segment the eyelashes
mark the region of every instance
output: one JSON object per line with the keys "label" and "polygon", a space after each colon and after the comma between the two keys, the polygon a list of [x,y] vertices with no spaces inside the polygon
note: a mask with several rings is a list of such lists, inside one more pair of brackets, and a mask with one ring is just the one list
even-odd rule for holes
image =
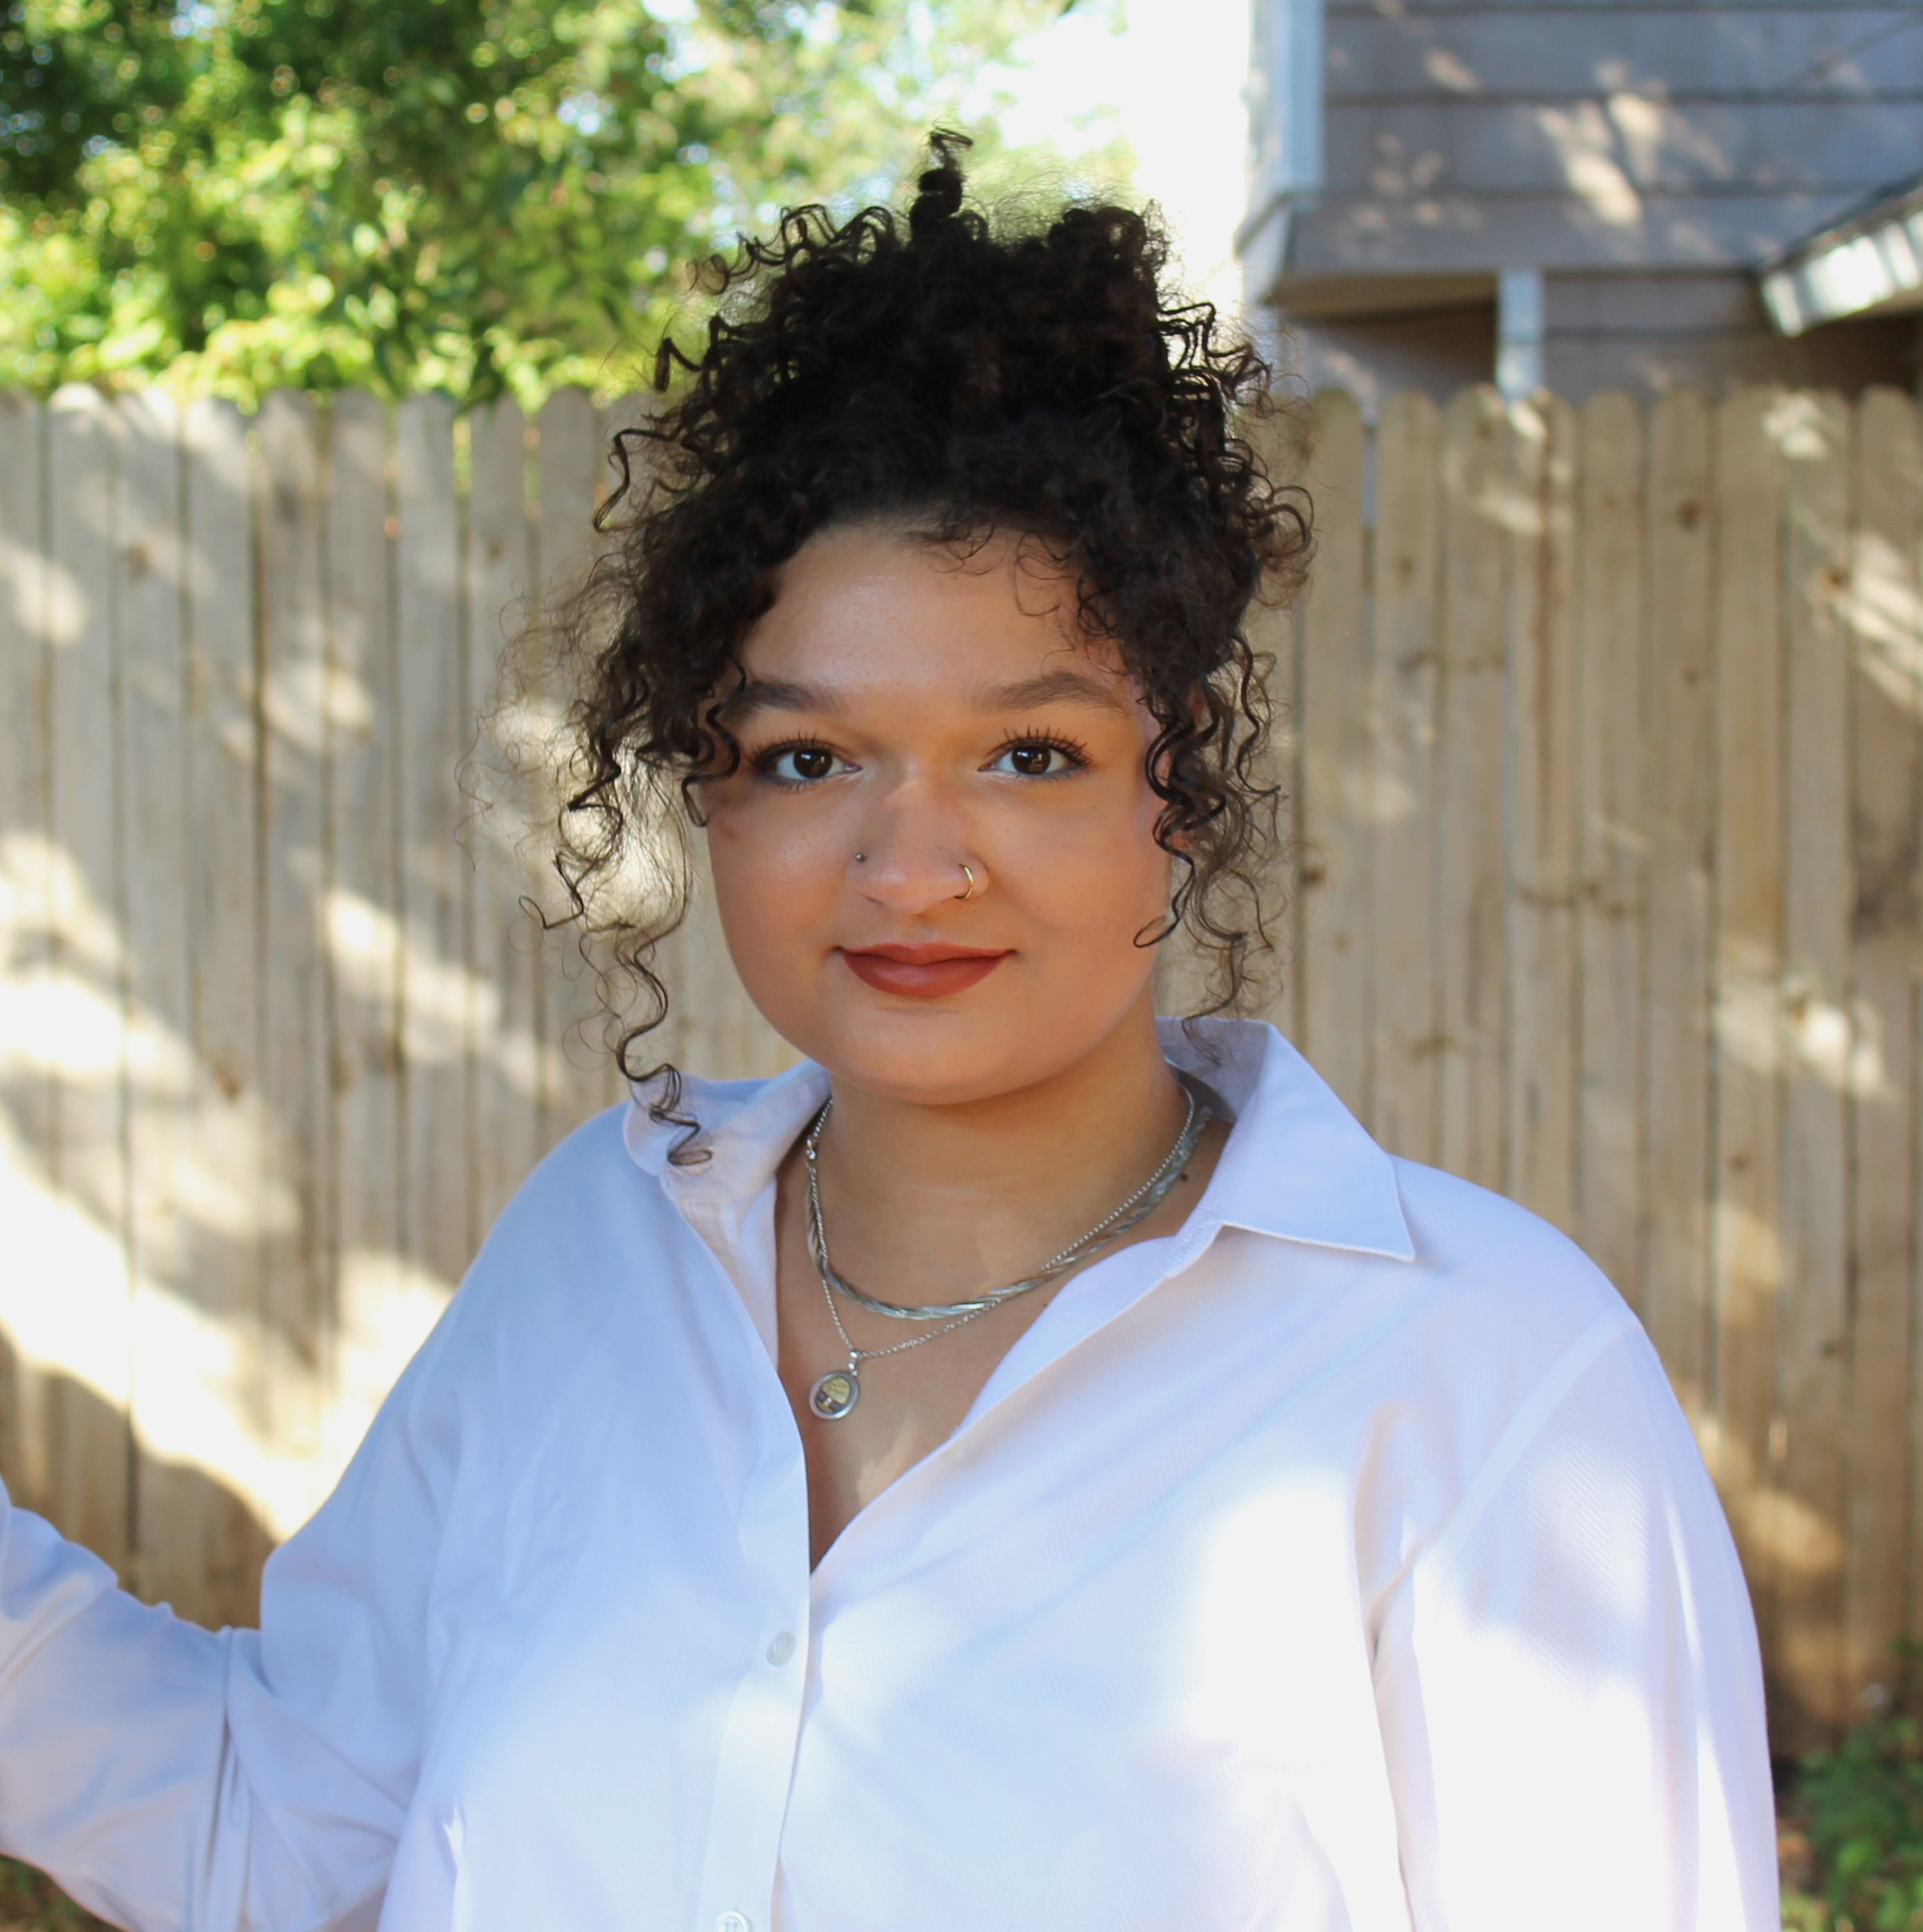
{"label": "eyelashes", "polygon": [[[757,776],[778,786],[794,790],[811,788],[853,766],[830,745],[818,739],[801,735],[764,746],[746,760]],[[1044,761],[1058,758],[1067,766],[1067,771],[1018,766],[1012,774],[1034,778],[1059,778],[1087,768],[1090,761],[1086,744],[1066,734],[1052,730],[1010,731],[996,745],[982,767],[984,771],[998,766],[1004,760],[1024,754],[1039,754]]]}
{"label": "eyelashes", "polygon": [[[749,763],[758,776],[787,789],[803,789],[835,775],[832,767],[844,762],[831,747],[816,740],[800,736],[769,746],[754,754]],[[780,772],[776,768],[786,760],[794,760],[796,769],[791,773]],[[822,768],[807,769],[812,764]]]}
{"label": "eyelashes", "polygon": [[[1086,744],[1065,734],[1053,730],[1011,732],[998,744],[989,761],[992,764],[1012,752],[1031,748],[1050,751],[1060,754],[1076,769],[1084,769],[1090,763]],[[1060,776],[1052,773],[1030,776]]]}

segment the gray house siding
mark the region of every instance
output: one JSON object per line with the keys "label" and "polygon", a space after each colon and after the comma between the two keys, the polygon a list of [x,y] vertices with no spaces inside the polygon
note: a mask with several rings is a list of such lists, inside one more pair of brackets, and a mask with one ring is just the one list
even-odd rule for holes
{"label": "gray house siding", "polygon": [[[1278,167],[1288,141],[1258,133],[1255,190],[1244,244],[1253,296],[1273,301],[1295,333],[1310,377],[1347,380],[1379,364],[1378,388],[1415,374],[1432,388],[1449,388],[1498,340],[1497,290],[1504,270],[1540,276],[1540,374],[1575,394],[1608,382],[1648,388],[1737,380],[1861,382],[1910,378],[1916,326],[1906,317],[1836,325],[1790,342],[1773,332],[1755,293],[1758,265],[1892,184],[1923,173],[1923,16],[1912,8],[1609,4],[1597,0],[1258,0],[1258,61],[1285,47],[1320,52],[1319,152]],[[1257,76],[1257,112],[1281,116],[1282,95]]]}

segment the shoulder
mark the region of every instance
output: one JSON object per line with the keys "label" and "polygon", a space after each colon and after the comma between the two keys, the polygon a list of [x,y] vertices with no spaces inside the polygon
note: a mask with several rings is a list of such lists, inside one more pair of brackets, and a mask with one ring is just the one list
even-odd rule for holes
{"label": "shoulder", "polygon": [[1541,1217],[1505,1197],[1432,1167],[1392,1156],[1391,1162],[1414,1255],[1412,1266],[1420,1298],[1436,1320],[1490,1333],[1526,1352],[1552,1352],[1597,1328],[1622,1331],[1635,1327],[1635,1318],[1620,1293],[1574,1240]]}
{"label": "shoulder", "polygon": [[598,1336],[606,1336],[642,1284],[674,1262],[678,1222],[658,1178],[637,1163],[623,1132],[632,1105],[626,1102],[592,1117],[562,1138],[538,1164],[502,1210],[467,1270],[434,1340],[436,1378],[469,1383],[497,1371],[523,1387],[559,1371]]}
{"label": "shoulder", "polygon": [[1576,1243],[1537,1215],[1498,1195],[1420,1163],[1393,1161],[1414,1258],[1370,1270],[1376,1346],[1360,1355],[1356,1371],[1358,1549],[1365,1586],[1379,1607],[1415,1574],[1440,1574],[1473,1534],[1504,1540],[1546,1534],[1572,1509],[1651,1521],[1680,1512],[1694,1541],[1720,1537],[1720,1516],[1690,1432],[1635,1312]]}
{"label": "shoulder", "polygon": [[[1225,1222],[1283,1241],[1268,1254],[1305,1292],[1272,1304],[1277,1322],[1307,1322],[1349,1355],[1356,1373],[1350,1391],[1363,1407],[1425,1417],[1471,1438],[1522,1407],[1569,1356],[1634,1329],[1634,1318],[1620,1296],[1572,1240],[1526,1208],[1479,1186],[1385,1150],[1295,1048],[1271,1028],[1244,1022],[1214,1022],[1200,1036],[1216,1085],[1237,1122],[1210,1188]],[[1166,1038],[1172,1058],[1199,1048],[1172,1030]]]}
{"label": "shoulder", "polygon": [[660,1179],[635,1162],[627,1144],[626,1128],[633,1103],[625,1102],[592,1118],[566,1136],[540,1161],[507,1204],[484,1241],[464,1286],[496,1294],[508,1280],[550,1268],[556,1256],[579,1263],[668,1210]]}
{"label": "shoulder", "polygon": [[[1376,1390],[1394,1415],[1378,1448],[1426,1500],[1436,1523],[1450,1514],[1479,1475],[1504,1462],[1598,1373],[1644,1378],[1654,1360],[1633,1310],[1576,1244],[1537,1215],[1500,1196],[1430,1167],[1397,1158],[1392,1162],[1414,1258],[1372,1270],[1382,1320],[1372,1372]],[[1624,1417],[1624,1427],[1634,1433],[1642,1426]]]}

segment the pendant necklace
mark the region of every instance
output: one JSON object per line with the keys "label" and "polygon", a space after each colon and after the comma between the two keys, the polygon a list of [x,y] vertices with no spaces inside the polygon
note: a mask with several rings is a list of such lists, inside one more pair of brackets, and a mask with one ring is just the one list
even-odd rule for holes
{"label": "pendant necklace", "polygon": [[[852,1412],[861,1396],[860,1367],[864,1362],[900,1353],[955,1331],[1005,1302],[1051,1282],[1070,1268],[1091,1257],[1155,1210],[1178,1180],[1212,1114],[1191,1084],[1178,1073],[1187,1106],[1182,1128],[1169,1152],[1148,1180],[1090,1229],[1027,1278],[960,1302],[922,1306],[890,1303],[862,1291],[836,1272],[830,1258],[820,1202],[818,1162],[819,1142],[833,1105],[831,1096],[812,1122],[803,1144],[807,1180],[808,1244],[832,1323],[848,1353],[847,1366],[824,1373],[813,1383],[808,1397],[812,1413],[824,1420],[839,1420]],[[853,1343],[836,1304],[838,1294],[874,1313],[903,1322],[941,1324],[883,1348],[864,1349]]]}

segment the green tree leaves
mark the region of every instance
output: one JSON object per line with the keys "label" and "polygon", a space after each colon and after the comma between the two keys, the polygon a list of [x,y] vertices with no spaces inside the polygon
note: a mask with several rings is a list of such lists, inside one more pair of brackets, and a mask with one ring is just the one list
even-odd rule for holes
{"label": "green tree leaves", "polygon": [[446,389],[468,400],[508,389],[531,405],[560,382],[616,385],[686,302],[684,265],[789,203],[836,187],[877,193],[912,158],[921,134],[968,94],[980,70],[1052,10],[1032,0],[15,0],[0,25],[0,382],[44,390],[64,380],[170,382],[252,399],[275,385]]}

